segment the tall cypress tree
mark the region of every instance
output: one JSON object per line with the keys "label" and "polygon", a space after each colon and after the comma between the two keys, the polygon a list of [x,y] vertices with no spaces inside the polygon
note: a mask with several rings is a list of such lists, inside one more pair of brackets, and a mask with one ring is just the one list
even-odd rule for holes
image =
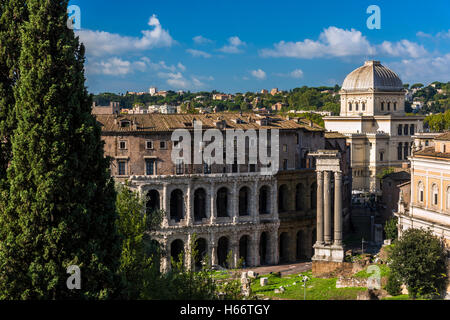
{"label": "tall cypress tree", "polygon": [[[15,112],[17,126],[12,137],[12,159],[8,168],[9,198],[3,214],[0,247],[0,299],[32,299],[113,298],[118,286],[118,278],[116,274],[120,253],[120,243],[116,228],[115,195],[114,185],[109,173],[109,162],[104,156],[100,128],[91,114],[91,99],[84,84],[84,48],[66,24],[68,1],[50,0],[27,0],[29,19],[23,25],[21,32],[21,50],[19,62],[20,77],[15,89]],[[66,285],[67,269],[71,265],[78,265],[81,271],[81,289],[69,290]]]}
{"label": "tall cypress tree", "polygon": [[0,192],[6,188],[6,171],[8,164],[11,159],[11,135],[15,125],[15,121],[13,112],[15,102],[13,89],[18,79],[19,74],[18,69],[18,62],[20,54],[21,37],[20,30],[21,25],[27,17],[27,12],[25,4],[25,0],[9,0],[0,2]]}

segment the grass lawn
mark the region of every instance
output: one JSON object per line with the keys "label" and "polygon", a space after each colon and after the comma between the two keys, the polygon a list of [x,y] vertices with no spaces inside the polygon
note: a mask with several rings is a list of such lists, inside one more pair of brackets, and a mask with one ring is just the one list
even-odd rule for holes
{"label": "grass lawn", "polygon": [[[261,287],[260,284],[260,277],[252,281],[252,290],[253,294],[262,294],[265,296],[273,298],[281,299],[304,300],[304,291],[302,279],[303,275],[307,275],[310,279],[306,285],[306,300],[356,300],[358,293],[367,290],[366,288],[336,288],[336,282],[337,278],[324,279],[318,278],[313,278],[311,272],[306,272],[301,274],[279,277],[272,275],[266,275],[261,277],[268,277],[268,285]],[[281,286],[285,287],[286,292],[278,294],[274,293],[274,289],[278,288]]]}
{"label": "grass lawn", "polygon": [[410,299],[408,295],[397,295],[399,296],[395,296],[382,298],[382,300],[410,300]]}
{"label": "grass lawn", "polygon": [[[368,266],[367,268],[354,274],[353,277],[358,278],[370,278],[368,277],[373,276],[376,274],[373,272],[371,273],[367,272]],[[379,267],[380,271],[380,276],[382,277],[386,277],[389,275],[390,269],[387,265],[383,264],[378,264],[375,266]]]}

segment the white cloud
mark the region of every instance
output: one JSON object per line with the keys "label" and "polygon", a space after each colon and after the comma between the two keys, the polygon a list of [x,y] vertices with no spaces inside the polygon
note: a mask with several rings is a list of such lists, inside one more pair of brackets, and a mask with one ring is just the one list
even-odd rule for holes
{"label": "white cloud", "polygon": [[154,29],[150,30],[145,30],[141,31],[142,37],[139,38],[135,37],[123,36],[119,34],[111,33],[104,31],[82,30],[76,31],[76,34],[80,37],[80,41],[85,44],[87,54],[91,56],[101,56],[118,54],[120,53],[134,51],[140,51],[160,47],[170,47],[176,42],[170,35],[168,31],[163,29],[155,14],[149,20],[148,25]]}
{"label": "white cloud", "polygon": [[330,56],[334,56],[339,57],[357,55],[365,55],[374,53],[374,49],[366,38],[361,32],[354,29],[346,30],[335,27],[332,26],[324,30],[320,35],[317,41],[306,39],[304,41],[294,42],[290,42],[280,41],[279,43],[275,44],[273,49],[264,49],[260,51],[261,56],[266,57],[289,57],[310,59],[319,57]]}
{"label": "white cloud", "polygon": [[136,72],[145,72],[149,70],[172,72],[179,70],[184,72],[187,68],[180,62],[176,65],[167,65],[164,61],[152,62],[148,57],[143,57],[138,60],[132,61],[127,60],[117,57],[112,57],[105,59],[96,58],[90,59],[86,65],[87,74],[100,74],[113,76],[117,76],[129,74]]}
{"label": "white cloud", "polygon": [[200,50],[192,49],[187,49],[186,52],[190,53],[193,57],[197,57],[210,58],[212,57],[212,55],[206,52]]}
{"label": "white cloud", "polygon": [[186,67],[182,64],[179,62],[177,65],[178,69],[179,69],[184,72],[186,69]]}
{"label": "white cloud", "polygon": [[301,69],[296,69],[294,70],[290,73],[290,75],[291,77],[296,78],[302,78],[304,73],[303,72]]}
{"label": "white cloud", "polygon": [[340,57],[363,56],[373,56],[377,54],[382,54],[390,56],[403,56],[416,58],[428,54],[423,46],[407,40],[402,40],[394,43],[386,41],[379,45],[371,44],[365,36],[359,31],[354,29],[346,30],[332,26],[330,26],[321,33],[318,40],[314,40],[306,39],[302,41],[294,42],[289,42],[281,41],[275,44],[273,48],[260,50],[260,55],[264,57],[288,57],[310,59],[324,57]]}
{"label": "white cloud", "polygon": [[193,37],[193,41],[197,44],[204,44],[213,43],[213,40],[206,38],[201,35],[200,35]]}
{"label": "white cloud", "polygon": [[187,77],[180,72],[160,72],[157,74],[158,78],[167,79],[166,82],[171,88],[176,89],[197,89],[205,86],[205,84],[202,80],[210,81],[214,79],[212,77],[198,76],[193,76]]}
{"label": "white cloud", "polygon": [[434,36],[431,34],[420,31],[416,33],[416,36],[424,38],[433,38],[433,37],[437,38],[446,39],[450,39],[450,29],[446,31],[442,31],[435,34]]}
{"label": "white cloud", "polygon": [[266,73],[261,69],[257,69],[259,70],[252,70],[251,73],[252,76],[260,80],[262,80],[266,79]]}
{"label": "white cloud", "polygon": [[228,45],[226,45],[218,50],[225,53],[238,53],[242,52],[242,49],[241,48],[247,44],[238,38],[240,37],[235,36],[228,38]]}
{"label": "white cloud", "polygon": [[427,55],[427,50],[421,45],[416,44],[418,43],[411,42],[407,40],[403,40],[393,43],[388,41],[384,41],[380,46],[380,51],[390,56],[399,57],[405,57],[418,58]]}
{"label": "white cloud", "polygon": [[439,56],[419,58],[420,59],[404,59],[398,62],[393,62],[389,64],[389,67],[397,71],[404,82],[425,82],[440,81],[447,82],[450,71],[450,53]]}

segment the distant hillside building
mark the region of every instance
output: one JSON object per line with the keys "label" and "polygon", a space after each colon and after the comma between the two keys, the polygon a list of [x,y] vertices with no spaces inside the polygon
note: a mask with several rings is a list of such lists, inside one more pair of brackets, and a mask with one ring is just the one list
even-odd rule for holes
{"label": "distant hillside building", "polygon": [[158,92],[157,88],[155,87],[150,87],[149,90],[149,94],[153,96]]}
{"label": "distant hillside building", "polygon": [[93,102],[92,107],[92,114],[97,115],[104,115],[119,114],[120,112],[120,103],[118,102],[110,102],[110,105],[106,106],[100,106],[95,103],[97,102]]}

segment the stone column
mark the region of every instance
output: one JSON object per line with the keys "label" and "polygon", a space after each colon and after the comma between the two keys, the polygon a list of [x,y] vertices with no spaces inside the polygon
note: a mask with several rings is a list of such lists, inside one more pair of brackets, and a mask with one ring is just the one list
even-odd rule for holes
{"label": "stone column", "polygon": [[268,248],[269,262],[271,264],[278,264],[279,260],[279,252],[278,247],[279,249],[278,235],[278,231],[276,230],[272,230],[269,234]]}
{"label": "stone column", "polygon": [[231,239],[231,249],[233,257],[233,263],[232,268],[236,268],[238,263],[239,257],[239,242],[237,238],[237,235],[233,235]]}
{"label": "stone column", "polygon": [[325,171],[324,174],[324,240],[326,244],[330,244],[332,242],[331,227],[331,174],[329,171]]}
{"label": "stone column", "polygon": [[252,188],[250,198],[250,210],[251,214],[253,217],[253,222],[255,223],[259,223],[259,199],[258,184],[255,180],[252,184]]}
{"label": "stone column", "polygon": [[215,239],[212,237],[211,236],[210,247],[210,256],[211,266],[213,265],[217,265],[217,248]]}
{"label": "stone column", "polygon": [[184,244],[184,252],[185,260],[184,262],[187,269],[187,270],[191,270],[195,263],[194,262],[191,255],[191,235],[189,234]]}
{"label": "stone column", "polygon": [[161,256],[161,260],[160,271],[163,273],[169,272],[171,269],[171,261],[170,248],[169,241],[165,240],[161,246],[165,252],[165,253],[166,254]]}
{"label": "stone column", "polygon": [[317,171],[317,210],[316,208],[317,216],[316,218],[317,222],[317,244],[321,244],[320,245],[324,243],[323,226],[323,218],[324,220],[323,213],[324,213],[323,206],[323,198],[324,194],[323,191],[324,185],[323,187],[324,181],[323,172],[321,171]]}
{"label": "stone column", "polygon": [[342,246],[342,173],[340,172],[335,172],[334,177],[335,175],[335,201],[334,224],[334,244],[338,246]]}
{"label": "stone column", "polygon": [[252,234],[250,238],[250,244],[251,266],[258,266],[260,265],[259,248],[259,232],[256,232]]}
{"label": "stone column", "polygon": [[210,188],[210,223],[212,224],[216,223],[217,214],[216,209],[215,201],[216,197],[215,191],[215,187],[213,183],[211,183]]}
{"label": "stone column", "polygon": [[163,227],[167,227],[169,225],[170,217],[170,205],[168,204],[169,200],[168,189],[167,184],[164,184],[163,187],[162,204],[162,209],[164,210],[165,214],[163,217],[162,225]]}
{"label": "stone column", "polygon": [[239,217],[239,205],[238,207],[239,201],[239,193],[237,189],[237,183],[238,182],[234,181],[231,193],[231,214],[232,220],[235,224],[238,221]]}
{"label": "stone column", "polygon": [[187,215],[186,223],[189,227],[190,226],[193,224],[193,205],[192,201],[194,197],[193,196],[192,192],[193,190],[192,183],[190,183],[188,184],[187,193],[187,198],[186,217]]}

